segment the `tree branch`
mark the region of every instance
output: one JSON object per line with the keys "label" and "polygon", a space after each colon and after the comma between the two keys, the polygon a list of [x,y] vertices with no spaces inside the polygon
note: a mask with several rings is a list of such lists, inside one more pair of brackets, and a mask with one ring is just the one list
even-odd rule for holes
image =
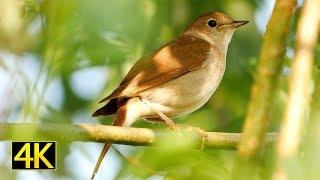
{"label": "tree branch", "polygon": [[[110,142],[117,144],[136,145],[134,146],[147,145],[157,145],[163,138],[170,137],[172,141],[177,140],[180,138],[193,140],[196,149],[202,146],[207,148],[228,149],[236,149],[236,147],[239,142],[241,134],[239,133],[231,133],[207,132],[199,133],[199,129],[193,128],[179,132],[164,130],[154,130],[143,128],[138,128],[120,127],[100,125],[82,124],[39,124],[17,123],[0,123],[0,140],[21,141],[38,141],[42,140],[63,141],[76,141],[99,142],[103,143]],[[269,143],[274,142],[277,133],[269,133],[267,138]]]}

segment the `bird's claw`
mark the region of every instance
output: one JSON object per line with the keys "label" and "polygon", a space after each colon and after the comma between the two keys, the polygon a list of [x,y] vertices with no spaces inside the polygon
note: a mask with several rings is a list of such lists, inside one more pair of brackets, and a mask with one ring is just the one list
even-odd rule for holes
{"label": "bird's claw", "polygon": [[187,126],[186,130],[189,131],[197,133],[197,134],[200,138],[201,139],[201,143],[200,150],[201,150],[205,147],[205,143],[207,138],[207,136],[206,132],[202,129],[198,127],[188,126]]}

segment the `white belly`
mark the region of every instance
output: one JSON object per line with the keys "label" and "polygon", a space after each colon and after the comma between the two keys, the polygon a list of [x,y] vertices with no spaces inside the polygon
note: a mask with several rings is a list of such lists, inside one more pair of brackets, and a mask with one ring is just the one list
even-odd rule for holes
{"label": "white belly", "polygon": [[[198,109],[206,103],[210,98],[219,85],[224,74],[225,68],[225,59],[216,59],[212,52],[207,60],[207,64],[202,68],[188,73],[168,82],[161,85],[157,87],[149,89],[141,93],[140,96],[148,100],[152,103],[153,107],[164,113],[166,116],[172,117],[184,115],[192,112]],[[157,116],[152,110],[148,109],[142,116],[151,118]]]}

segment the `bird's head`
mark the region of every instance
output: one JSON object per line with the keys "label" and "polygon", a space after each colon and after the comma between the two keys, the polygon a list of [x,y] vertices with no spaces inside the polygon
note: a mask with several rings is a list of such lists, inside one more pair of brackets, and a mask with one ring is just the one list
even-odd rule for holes
{"label": "bird's head", "polygon": [[234,20],[229,16],[223,13],[219,12],[210,12],[212,13],[207,13],[203,15],[202,15],[196,19],[189,25],[184,33],[185,34],[192,34],[200,37],[214,44],[219,45],[219,44],[224,45],[228,45],[231,39],[233,34],[237,28],[248,23],[250,21],[236,21]]}

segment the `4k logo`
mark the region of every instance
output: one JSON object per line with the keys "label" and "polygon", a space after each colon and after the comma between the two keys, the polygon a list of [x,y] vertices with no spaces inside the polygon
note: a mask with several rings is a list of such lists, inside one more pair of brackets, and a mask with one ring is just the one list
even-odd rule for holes
{"label": "4k logo", "polygon": [[55,169],[56,167],[56,142],[12,142],[12,169]]}

